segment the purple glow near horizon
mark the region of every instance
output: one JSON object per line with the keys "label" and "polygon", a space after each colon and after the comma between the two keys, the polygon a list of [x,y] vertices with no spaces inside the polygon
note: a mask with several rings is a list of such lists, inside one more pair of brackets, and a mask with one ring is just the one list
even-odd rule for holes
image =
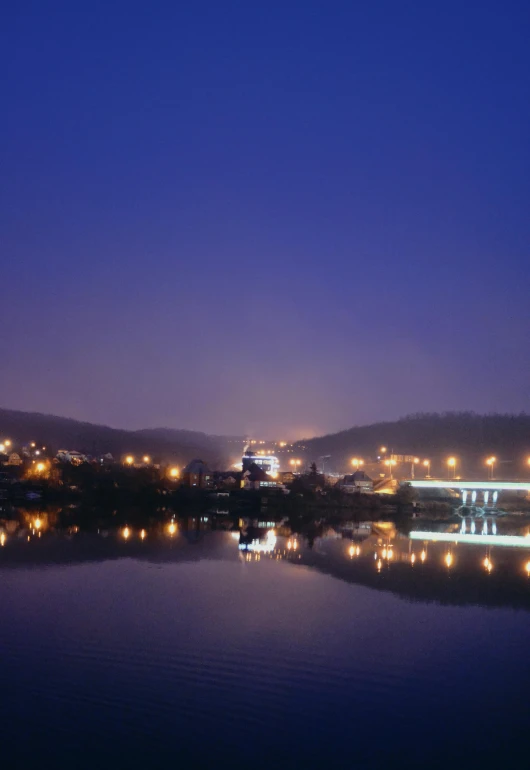
{"label": "purple glow near horizon", "polygon": [[121,2],[108,6],[11,7],[4,22],[2,46],[8,75],[3,101],[5,119],[0,127],[2,288],[0,350],[0,406],[51,413],[128,428],[163,426],[282,438],[313,435],[424,410],[529,411],[529,319],[526,290],[530,261],[530,101],[529,9],[526,3],[456,4],[403,8],[387,1],[375,6],[338,2],[332,10],[319,3],[217,4],[211,0],[204,5],[161,3],[154,10]]}

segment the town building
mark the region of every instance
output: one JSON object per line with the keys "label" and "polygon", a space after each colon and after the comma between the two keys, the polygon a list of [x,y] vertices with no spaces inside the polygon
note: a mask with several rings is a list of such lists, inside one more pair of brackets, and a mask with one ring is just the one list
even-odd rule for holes
{"label": "town building", "polygon": [[213,473],[201,459],[194,459],[183,470],[181,478],[181,482],[184,486],[204,488],[210,487],[213,482]]}
{"label": "town building", "polygon": [[280,467],[279,460],[275,455],[269,454],[262,454],[256,453],[248,449],[248,446],[242,458],[242,470],[246,472],[254,463],[266,473],[271,475],[278,474]]}
{"label": "town building", "polygon": [[340,488],[347,493],[360,493],[371,494],[374,490],[373,480],[362,470],[359,470],[354,473],[345,476],[339,483]]}
{"label": "town building", "polygon": [[56,459],[60,462],[69,463],[73,465],[79,465],[85,462],[88,462],[89,460],[88,456],[79,452],[75,450],[69,450],[61,449],[57,452]]}
{"label": "town building", "polygon": [[268,474],[260,467],[256,463],[252,463],[242,474],[241,487],[244,489],[257,489],[269,487],[277,487],[278,483],[272,476]]}

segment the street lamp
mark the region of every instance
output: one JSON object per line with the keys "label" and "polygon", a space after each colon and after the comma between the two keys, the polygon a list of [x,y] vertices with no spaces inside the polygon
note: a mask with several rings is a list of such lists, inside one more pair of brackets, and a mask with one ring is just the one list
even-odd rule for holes
{"label": "street lamp", "polygon": [[358,468],[364,465],[364,459],[354,458],[351,461],[351,463],[355,468],[360,469]]}
{"label": "street lamp", "polygon": [[455,478],[456,471],[457,461],[455,457],[451,457],[447,459],[448,471],[448,478]]}
{"label": "street lamp", "polygon": [[488,465],[489,469],[489,477],[492,481],[493,480],[494,468],[494,466],[496,462],[496,457],[492,456],[486,460],[486,464]]}
{"label": "street lamp", "polygon": [[392,459],[388,459],[387,461],[386,459],[384,464],[389,468],[389,474],[391,481],[393,477],[392,474],[392,467],[396,465],[397,464],[396,460]]}
{"label": "street lamp", "polygon": [[414,457],[411,463],[411,478],[414,479],[415,475],[414,476],[415,469],[415,465],[419,464],[420,461],[418,457]]}
{"label": "street lamp", "polygon": [[428,459],[427,459],[423,461],[423,465],[427,468],[426,477],[430,478],[431,474],[430,472],[431,466],[431,461]]}
{"label": "street lamp", "polygon": [[293,466],[294,470],[293,472],[296,473],[296,468],[300,466],[301,464],[301,460],[297,459],[291,459],[289,463]]}
{"label": "street lamp", "polygon": [[128,455],[125,459],[125,463],[130,466],[131,465],[134,463],[134,457],[130,455]]}
{"label": "street lamp", "polygon": [[179,473],[179,471],[177,467],[172,467],[169,472],[170,477],[174,479],[178,477]]}
{"label": "street lamp", "polygon": [[150,457],[146,455],[144,456],[143,457],[143,463],[145,464],[149,464],[150,462]]}

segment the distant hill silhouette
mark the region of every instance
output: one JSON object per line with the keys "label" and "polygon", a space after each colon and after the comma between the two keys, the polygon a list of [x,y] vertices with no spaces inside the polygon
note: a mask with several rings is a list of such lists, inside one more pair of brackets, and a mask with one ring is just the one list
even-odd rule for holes
{"label": "distant hill silhouette", "polygon": [[174,462],[183,465],[195,457],[200,457],[215,467],[225,467],[232,456],[240,454],[243,444],[243,439],[217,436],[186,430],[160,429],[150,429],[134,431],[115,429],[109,427],[46,414],[0,409],[0,437],[9,438],[14,442],[15,446],[34,441],[51,448],[55,452],[60,448],[73,449],[93,455],[98,455],[110,452],[117,460],[127,453],[140,456],[147,454],[155,460]]}
{"label": "distant hill silhouette", "polygon": [[433,472],[438,470],[450,454],[458,456],[462,464],[460,471],[479,471],[486,476],[484,461],[487,456],[493,455],[497,457],[496,475],[510,477],[520,476],[530,471],[526,461],[530,453],[530,415],[491,414],[481,415],[470,412],[451,412],[442,414],[432,413],[413,414],[393,422],[384,422],[351,428],[340,432],[298,442],[295,449],[310,462],[324,455],[332,455],[325,467],[343,470],[354,456],[369,458],[376,456],[383,445],[396,454],[416,455],[422,458],[427,457],[433,460]]}

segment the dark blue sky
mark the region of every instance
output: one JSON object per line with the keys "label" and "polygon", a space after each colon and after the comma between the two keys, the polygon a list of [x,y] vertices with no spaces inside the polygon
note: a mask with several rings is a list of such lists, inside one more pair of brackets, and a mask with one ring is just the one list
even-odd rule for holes
{"label": "dark blue sky", "polygon": [[10,3],[1,30],[2,94],[0,212],[2,304],[0,406],[56,413],[122,427],[168,426],[282,436],[329,431],[422,409],[530,410],[530,380],[528,284],[530,272],[530,5],[526,2],[401,2],[247,1],[21,3]]}

